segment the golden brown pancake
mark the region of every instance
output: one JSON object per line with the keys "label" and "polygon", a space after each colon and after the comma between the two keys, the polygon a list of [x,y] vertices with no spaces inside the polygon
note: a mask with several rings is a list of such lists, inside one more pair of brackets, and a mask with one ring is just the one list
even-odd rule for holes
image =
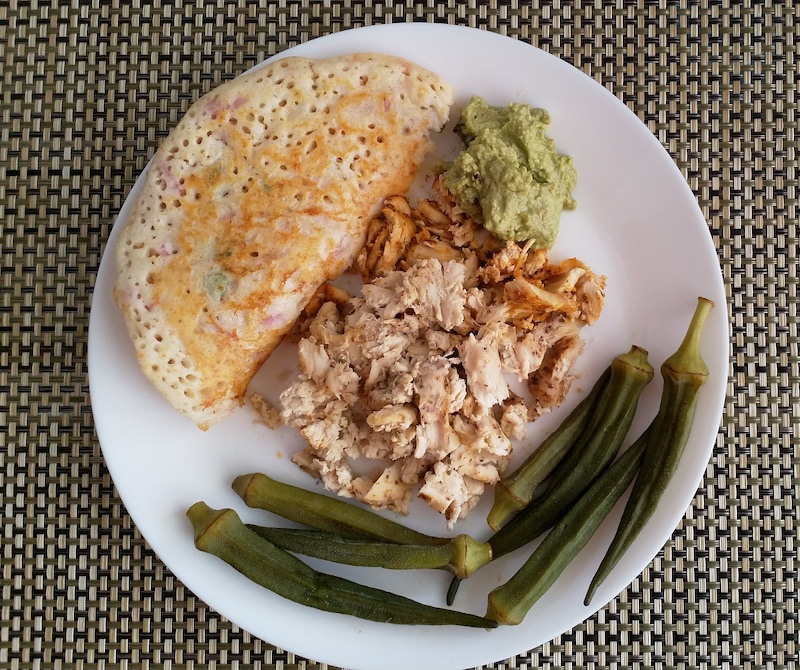
{"label": "golden brown pancake", "polygon": [[382,198],[407,192],[430,145],[428,135],[444,126],[452,103],[452,88],[436,75],[408,61],[379,54],[359,54],[320,60],[289,57],[234,79],[200,98],[159,148],[148,169],[143,187],[118,243],[116,300],[124,315],[143,372],[172,405],[204,429],[228,415],[237,406],[254,374],[291,328],[301,310],[322,283],[339,275],[351,264],[364,242],[369,220],[379,211]]}

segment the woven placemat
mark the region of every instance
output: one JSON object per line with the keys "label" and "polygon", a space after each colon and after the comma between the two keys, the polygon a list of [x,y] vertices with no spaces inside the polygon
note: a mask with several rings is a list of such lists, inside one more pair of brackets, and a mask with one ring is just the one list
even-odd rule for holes
{"label": "woven placemat", "polygon": [[590,619],[541,647],[492,668],[792,668],[798,665],[797,540],[800,398],[797,335],[797,40],[800,33],[794,3],[629,1],[523,2],[348,0],[247,1],[6,0],[0,4],[0,204],[3,219],[0,336],[0,494],[3,510],[0,669],[116,668],[326,668],[253,638],[206,607],[159,562],[132,524],[106,471],[93,429],[86,375],[87,328],[93,283],[113,217],[159,141],[200,94],[278,51],[314,37],[353,27],[395,21],[438,21],[480,27],[535,44],[584,70],[627,103],[669,150],[696,194],[712,231],[725,281],[732,332],[729,389],[724,419],[706,475],[684,520],[664,550],[620,596]]}

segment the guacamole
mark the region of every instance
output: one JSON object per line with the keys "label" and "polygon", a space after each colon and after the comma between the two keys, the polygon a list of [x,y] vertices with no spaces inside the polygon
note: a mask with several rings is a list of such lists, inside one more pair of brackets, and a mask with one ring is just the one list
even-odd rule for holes
{"label": "guacamole", "polygon": [[454,161],[444,167],[443,181],[461,208],[475,220],[501,239],[522,241],[533,240],[534,248],[549,248],[554,242],[558,233],[561,212],[565,209],[575,209],[576,203],[571,194],[577,182],[577,175],[570,157],[558,154],[553,140],[544,134],[550,118],[546,110],[533,108],[528,105],[513,103],[506,107],[491,107],[478,97],[473,97],[462,113],[456,128],[466,147]]}

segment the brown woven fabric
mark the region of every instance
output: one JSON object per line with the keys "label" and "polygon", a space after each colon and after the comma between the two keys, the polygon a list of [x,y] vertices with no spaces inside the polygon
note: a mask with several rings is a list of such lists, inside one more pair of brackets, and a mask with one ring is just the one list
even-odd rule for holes
{"label": "brown woven fabric", "polygon": [[797,336],[797,40],[800,33],[794,3],[617,1],[535,2],[316,0],[245,1],[7,0],[0,5],[0,202],[3,222],[0,313],[0,492],[3,514],[0,667],[16,670],[81,668],[324,668],[251,637],[214,613],[174,578],[134,529],[106,471],[94,433],[86,377],[87,328],[93,283],[114,215],[161,138],[200,94],[273,54],[302,41],[347,28],[393,21],[436,21],[481,27],[532,43],[577,66],[623,99],[668,149],[696,193],[716,243],[727,292],[732,332],[729,391],[725,415],[706,477],[682,523],[661,554],[615,601],[579,626],[543,646],[492,668],[792,668],[798,665],[797,537],[800,401]]}

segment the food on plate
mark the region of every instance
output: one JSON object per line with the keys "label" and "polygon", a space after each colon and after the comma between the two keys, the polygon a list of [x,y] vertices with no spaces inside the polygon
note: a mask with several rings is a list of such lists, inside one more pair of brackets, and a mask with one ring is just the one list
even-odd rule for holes
{"label": "food on plate", "polygon": [[115,292],[143,372],[172,405],[204,429],[228,415],[239,403],[253,375],[284,337],[321,284],[337,276],[352,263],[364,243],[367,226],[385,196],[407,191],[429,146],[429,132],[442,129],[454,97],[450,86],[435,74],[405,60],[380,54],[356,54],[326,59],[285,58],[223,84],[197,101],[156,152],[116,249],[117,277]]}
{"label": "food on plate", "polygon": [[546,481],[547,488],[489,538],[494,560],[531,542],[553,527],[562,523],[565,516],[580,497],[603,473],[615,459],[629,431],[641,391],[652,380],[653,370],[647,360],[645,351],[634,346],[628,354],[617,356],[612,363],[610,377],[603,390],[594,403],[591,418],[579,437]]}
{"label": "food on plate", "polygon": [[[617,455],[631,426],[641,393],[653,378],[654,372],[646,350],[634,345],[629,351],[614,358],[608,370],[607,378],[592,401],[590,414],[582,430],[574,435],[574,439],[549,475],[547,491],[532,500],[535,487],[524,480],[529,463],[537,461],[538,448],[518,470],[504,478],[495,489],[495,500],[488,519],[489,525],[495,529],[504,528],[492,538],[496,556],[515,549],[527,534],[529,541],[551,526]],[[572,417],[567,417],[561,427],[570,426]]]}
{"label": "food on plate", "polygon": [[[249,507],[265,510],[311,529],[292,529],[279,538],[277,534],[287,530],[250,526],[258,533],[285,548],[299,553],[356,565],[374,564],[384,568],[402,569],[432,567],[442,567],[459,576],[467,576],[492,559],[489,545],[462,534],[455,538],[449,538],[427,535],[340,499],[303,489],[274,479],[260,472],[238,476],[231,486]],[[400,551],[399,546],[406,547],[407,551]],[[311,535],[312,531],[318,531],[320,535]]]}
{"label": "food on plate", "polygon": [[516,625],[522,622],[528,611],[548,590],[588,542],[603,521],[637,475],[641,464],[645,439],[639,439],[620,456],[578,499],[566,512],[526,561],[509,580],[489,593],[486,616],[504,625]]}
{"label": "food on plate", "polygon": [[289,600],[324,611],[345,614],[373,621],[411,625],[458,625],[490,629],[497,626],[496,622],[479,616],[427,605],[402,596],[360,584],[337,576],[319,572],[288,552],[279,548],[247,527],[233,509],[214,510],[203,502],[197,502],[187,510],[187,515],[193,527],[196,547],[223,560],[254,582]]}
{"label": "food on plate", "polygon": [[[531,542],[550,529],[562,526],[571,508],[604,472],[616,457],[630,429],[642,390],[653,378],[653,369],[648,360],[648,352],[634,344],[627,353],[616,356],[595,384],[587,398],[564,420],[556,431],[533,451],[518,469],[503,478],[495,490],[495,500],[486,522],[497,531],[489,538],[493,561]],[[459,586],[459,578],[454,578],[446,596],[451,605]],[[545,486],[541,494],[539,487],[543,482]]]}
{"label": "food on plate", "polygon": [[[273,528],[243,524],[234,510],[214,510],[199,501],[186,512],[195,530],[195,546],[221,558],[255,582],[287,598],[312,607],[383,622],[406,624],[457,625],[489,627],[520,624],[534,604],[548,591],[585,546],[633,482],[633,488],[614,539],[590,585],[585,604],[627,550],[652,515],[676,469],[692,427],[698,395],[710,374],[700,352],[701,331],[714,302],[701,297],[679,349],[661,365],[664,384],[659,412],[639,437],[617,457],[618,445],[626,438],[642,387],[653,378],[646,351],[636,346],[614,359],[586,399],[561,425],[576,447],[560,451],[559,464],[581,469],[589,485],[576,488],[567,476],[552,468],[545,497],[570,498],[569,504],[548,524],[549,533],[512,577],[489,593],[486,617],[437,608],[316,571],[291,554],[305,555],[350,565],[396,569],[443,568],[455,574],[446,598],[451,606],[461,580],[489,562],[535,539],[535,535],[507,530],[538,501],[529,504],[485,544],[463,534],[451,539],[426,535],[342,500],[282,483],[260,473],[237,476],[233,488],[249,506],[264,509],[307,526],[299,529]],[[594,441],[613,445],[599,451],[591,446]],[[604,462],[597,474],[589,461]],[[576,422],[583,427],[574,435],[569,430]],[[505,532],[508,536],[504,544],[493,541]]]}
{"label": "food on plate", "polygon": [[237,476],[232,483],[233,489],[249,507],[270,512],[305,527],[298,529],[276,529],[250,524],[251,529],[282,548],[297,553],[353,565],[370,565],[392,569],[444,568],[460,578],[468,576],[491,560],[491,549],[487,542],[479,542],[464,534],[451,538],[427,535],[336,497],[307,490],[272,478],[261,472]]}
{"label": "food on plate", "polygon": [[306,526],[306,529],[276,529],[253,525],[248,527],[279,546],[292,552],[352,565],[372,565],[391,569],[444,568],[463,579],[491,560],[491,549],[487,543],[479,542],[464,534],[450,539],[424,534],[339,499],[305,490],[273,479],[260,472],[236,477],[232,487],[248,506],[265,510]]}
{"label": "food on plate", "polygon": [[[472,509],[487,485],[497,483],[509,459],[513,441],[526,435],[529,421],[562,402],[572,382],[572,365],[582,350],[581,329],[599,318],[604,302],[605,279],[574,258],[551,264],[546,250],[497,239],[458,208],[439,185],[436,202],[422,199],[414,209],[404,197],[391,197],[368,229],[367,243],[355,262],[365,281],[361,294],[344,303],[326,302],[301,325],[304,336],[297,344],[301,377],[280,395],[283,421],[299,429],[309,445],[292,459],[331,490],[375,506],[405,513],[413,491],[445,517],[450,527]],[[508,376],[527,386],[528,398],[512,389]],[[357,466],[364,458],[378,471],[373,473]]]}
{"label": "food on plate", "polygon": [[444,569],[462,579],[467,577],[491,560],[491,547],[486,543],[477,541],[465,534],[454,537],[445,545],[420,545],[398,544],[381,541],[344,538],[334,533],[319,530],[260,526],[248,524],[249,528],[279,547],[293,553],[347,565],[400,570],[417,569]]}
{"label": "food on plate", "polygon": [[[713,305],[712,301],[700,296],[695,312],[680,347],[661,366],[664,383],[659,410],[655,417],[632,445],[625,450],[558,519],[550,531],[519,570],[505,583],[489,594],[487,616],[502,624],[515,625],[521,623],[529,610],[555,582],[564,570],[588,542],[606,517],[632,483],[633,487],[614,538],[590,584],[584,603],[588,606],[597,589],[631,545],[653,513],[675,471],[690,433],[699,392],[707,380],[709,372],[701,354],[700,343],[705,320]],[[564,486],[562,482],[553,482],[552,487]],[[599,414],[600,408],[595,406],[592,413]],[[502,548],[493,558],[503,554]]]}
{"label": "food on plate", "polygon": [[343,500],[297,487],[274,479],[262,473],[251,473],[236,477],[231,485],[233,489],[249,507],[261,509],[308,527],[335,533],[342,537],[356,539],[370,539],[400,544],[436,546],[448,543],[447,538],[428,535],[376,514],[365,508],[349,504]]}
{"label": "food on plate", "polygon": [[263,423],[272,429],[276,429],[282,425],[282,421],[279,410],[262,395],[257,392],[252,392],[247,396],[253,408]]}
{"label": "food on plate", "polygon": [[550,248],[557,237],[562,210],[576,207],[572,194],[577,182],[577,175],[571,157],[559,154],[553,140],[545,134],[551,118],[546,110],[515,103],[502,107],[489,106],[481,97],[474,97],[462,112],[456,129],[467,146],[451,164],[447,165],[442,175],[443,182],[458,204],[471,217],[501,239],[523,241],[532,240],[534,248]]}
{"label": "food on plate", "polygon": [[642,465],[614,538],[591,583],[584,602],[587,606],[600,586],[642,530],[655,511],[677,467],[691,432],[700,391],[708,379],[709,370],[701,355],[701,338],[706,319],[714,304],[710,299],[700,297],[684,339],[676,352],[662,364],[661,371],[664,383],[659,410],[646,432],[647,436]]}
{"label": "food on plate", "polygon": [[487,518],[487,524],[496,531],[512,516],[528,505],[543,482],[564,458],[583,432],[590,420],[598,397],[605,389],[610,373],[607,369],[594,385],[591,391],[574,409],[567,417],[545,440],[541,442],[513,472],[504,474],[495,487],[493,505]]}

